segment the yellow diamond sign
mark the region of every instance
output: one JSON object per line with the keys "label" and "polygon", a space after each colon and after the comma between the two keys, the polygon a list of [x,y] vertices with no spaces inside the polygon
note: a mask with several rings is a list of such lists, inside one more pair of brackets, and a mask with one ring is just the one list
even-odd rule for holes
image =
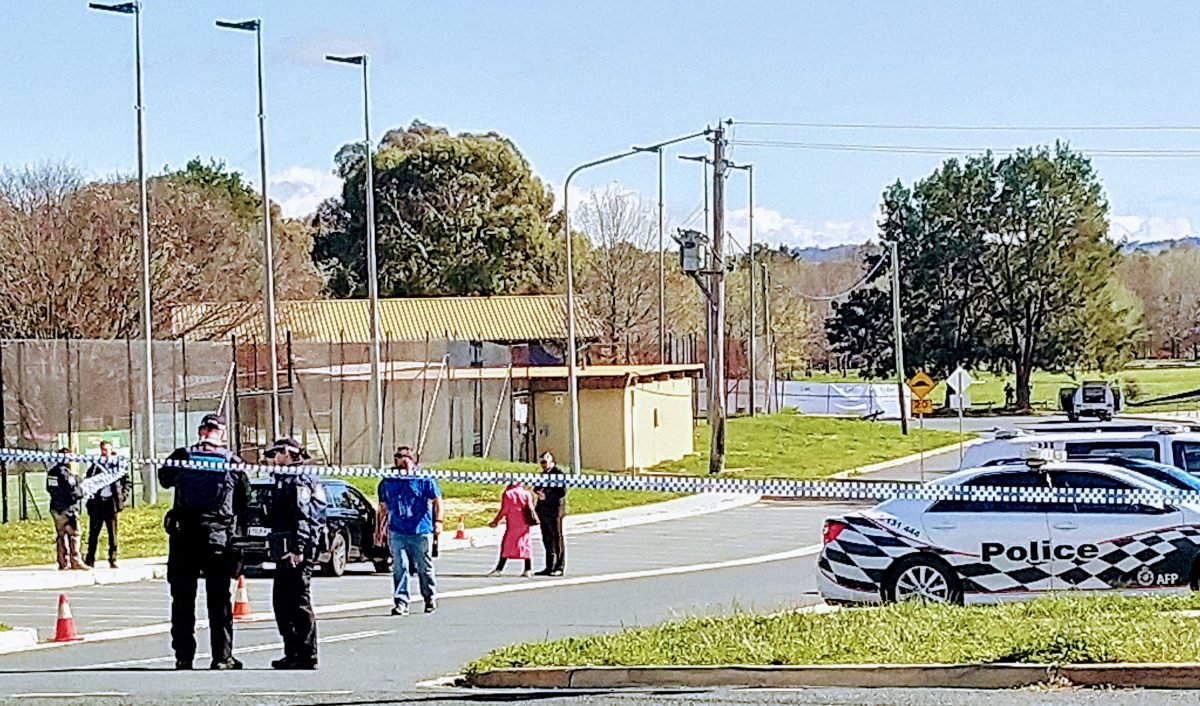
{"label": "yellow diamond sign", "polygon": [[936,385],[935,381],[927,374],[923,371],[918,371],[912,378],[907,381],[907,385],[918,400],[924,400],[931,394]]}

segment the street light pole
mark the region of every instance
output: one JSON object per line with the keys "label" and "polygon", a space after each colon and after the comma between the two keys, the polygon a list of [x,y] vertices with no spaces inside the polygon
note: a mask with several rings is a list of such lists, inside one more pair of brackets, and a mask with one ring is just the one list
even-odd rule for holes
{"label": "street light pole", "polygon": [[326,56],[327,61],[362,66],[364,127],[367,255],[369,311],[371,333],[370,350],[370,369],[371,383],[368,396],[369,414],[368,424],[370,464],[378,468],[383,468],[382,427],[382,385],[380,375],[380,337],[378,269],[377,265],[373,157],[370,123],[368,68],[368,56],[364,54],[355,56]]}
{"label": "street light pole", "polygon": [[280,438],[280,407],[278,378],[276,309],[275,298],[273,245],[268,187],[267,154],[261,20],[256,19],[242,22],[215,21],[215,25],[222,28],[254,32],[256,41],[258,113],[258,127],[262,208],[262,226],[264,269],[263,284],[265,308],[265,330],[270,351],[269,368],[271,387],[271,413],[272,439]]}
{"label": "street light pole", "polygon": [[[101,11],[133,15],[135,26],[135,52],[137,143],[137,164],[139,184],[139,205],[141,240],[141,314],[144,344],[144,370],[143,451],[145,459],[150,460],[156,458],[155,439],[152,321],[151,315],[152,303],[150,287],[150,240],[149,236],[147,182],[145,163],[145,146],[141,14],[141,3],[136,1],[117,4],[89,3],[89,8]],[[142,469],[143,497],[149,503],[155,502],[157,495],[152,466],[148,465]]]}
{"label": "street light pole", "polygon": [[663,365],[666,361],[665,333],[666,329],[665,300],[665,244],[664,235],[665,231],[664,204],[665,191],[664,186],[664,148],[660,147],[651,148],[633,148],[640,152],[654,152],[657,156],[657,201],[658,277],[658,363]]}
{"label": "street light pole", "polygon": [[756,341],[756,297],[755,288],[756,264],[754,234],[754,164],[740,165],[727,164],[729,168],[746,171],[748,175],[748,205],[749,209],[748,220],[749,286],[749,331],[748,350],[749,364],[748,368],[749,382],[749,388],[748,407],[750,416],[756,416],[756,380],[757,376]]}
{"label": "street light pole", "polygon": [[893,241],[888,244],[890,249],[894,339],[895,345],[894,349],[897,381],[899,411],[902,434],[908,434],[907,414],[904,391],[905,385],[905,367],[903,350],[902,323],[900,301],[900,287],[898,243]]}
{"label": "street light pole", "polygon": [[564,235],[566,244],[567,328],[567,363],[571,434],[572,473],[581,472],[581,452],[578,395],[578,383],[575,298],[573,270],[573,247],[570,225],[569,188],[572,179],[579,173],[587,169],[623,159],[630,156],[644,152],[659,150],[670,145],[706,135],[710,132],[706,130],[645,147],[634,147],[624,152],[612,155],[582,164],[571,170],[564,181],[563,192]]}
{"label": "street light pole", "polygon": [[664,185],[664,151],[661,147],[656,150],[657,154],[658,180],[658,327],[658,361],[660,365],[666,363],[665,338],[666,325],[665,302],[665,259],[664,232],[665,228],[664,209],[665,190]]}
{"label": "street light pole", "polygon": [[[707,295],[703,295],[702,300],[705,312],[704,322],[705,326],[705,348],[704,375],[706,387],[711,389],[714,378],[712,366],[713,336],[713,329],[710,303]],[[700,162],[703,166],[702,175],[702,185],[704,220],[703,230],[705,234],[711,241],[712,235],[709,222],[709,187],[708,168],[710,161],[706,155],[688,156],[680,155],[679,159],[686,161]],[[711,248],[709,247],[705,270],[711,270]]]}

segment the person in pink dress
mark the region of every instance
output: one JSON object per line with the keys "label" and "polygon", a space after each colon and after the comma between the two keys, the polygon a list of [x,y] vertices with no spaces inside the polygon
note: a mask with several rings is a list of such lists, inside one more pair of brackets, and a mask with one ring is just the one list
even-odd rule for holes
{"label": "person in pink dress", "polygon": [[497,576],[501,574],[509,559],[521,559],[525,563],[521,577],[530,577],[532,573],[532,550],[531,527],[537,523],[533,495],[518,482],[512,482],[502,494],[500,510],[489,526],[497,528],[502,519],[506,525],[501,544],[499,560],[495,568],[488,576]]}

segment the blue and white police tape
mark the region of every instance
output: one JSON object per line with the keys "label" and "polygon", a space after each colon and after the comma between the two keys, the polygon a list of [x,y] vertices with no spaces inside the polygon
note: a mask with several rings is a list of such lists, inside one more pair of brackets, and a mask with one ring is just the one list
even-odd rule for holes
{"label": "blue and white police tape", "polygon": [[[993,502],[1017,502],[1047,505],[1062,503],[1085,504],[1164,506],[1170,504],[1200,505],[1200,492],[1182,489],[1150,489],[989,487],[891,481],[748,479],[741,478],[619,474],[551,474],[511,472],[452,471],[420,468],[414,473],[407,473],[394,468],[382,469],[358,466],[309,465],[285,466],[222,463],[218,462],[153,460],[148,463],[154,466],[221,472],[239,470],[253,477],[268,477],[272,474],[298,474],[345,478],[423,477],[462,483],[503,485],[517,481],[531,486],[682,493],[736,493],[809,500],[890,500]],[[95,462],[112,463],[114,459],[16,449],[0,449],[0,461],[54,464],[63,461],[89,463]],[[85,480],[91,488],[98,489],[127,473],[131,465],[142,465],[148,461],[121,459],[119,467]]]}

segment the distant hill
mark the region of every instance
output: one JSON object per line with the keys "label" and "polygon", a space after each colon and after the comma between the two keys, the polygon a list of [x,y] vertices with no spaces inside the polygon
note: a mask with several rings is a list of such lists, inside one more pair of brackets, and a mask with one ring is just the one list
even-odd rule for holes
{"label": "distant hill", "polygon": [[1193,248],[1200,247],[1200,236],[1189,236],[1178,239],[1142,242],[1131,242],[1124,244],[1121,248],[1121,252],[1127,254],[1137,253],[1154,254],[1177,248]]}
{"label": "distant hill", "polygon": [[854,258],[857,258],[863,245],[855,244],[848,244],[821,248],[823,247],[791,248],[788,253],[796,259],[809,262],[828,262]]}

